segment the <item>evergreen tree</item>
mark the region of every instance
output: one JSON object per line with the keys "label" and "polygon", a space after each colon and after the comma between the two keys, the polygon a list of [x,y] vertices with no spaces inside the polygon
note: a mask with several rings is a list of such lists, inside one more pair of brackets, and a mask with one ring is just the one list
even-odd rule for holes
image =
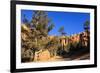
{"label": "evergreen tree", "polygon": [[62,33],[61,34],[61,35],[65,35],[66,33],[64,31],[64,27],[63,26],[59,28],[58,32]]}
{"label": "evergreen tree", "polygon": [[54,25],[53,25],[48,17],[47,12],[43,11],[34,11],[33,14],[32,21],[31,22],[32,28],[36,30],[37,32],[38,33],[43,36],[47,36],[49,31],[53,29]]}
{"label": "evergreen tree", "polygon": [[87,19],[87,21],[85,21],[84,26],[84,30],[87,31],[88,31],[90,27],[90,23]]}

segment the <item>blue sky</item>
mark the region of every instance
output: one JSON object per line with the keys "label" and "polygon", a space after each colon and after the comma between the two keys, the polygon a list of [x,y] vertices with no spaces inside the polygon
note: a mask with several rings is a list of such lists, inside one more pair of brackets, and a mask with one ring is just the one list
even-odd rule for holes
{"label": "blue sky", "polygon": [[[55,26],[49,33],[49,35],[60,35],[60,33],[58,31],[60,27],[64,26],[64,31],[68,34],[66,35],[70,35],[84,31],[83,26],[84,22],[87,20],[91,21],[90,20],[90,13],[84,13],[80,12],[82,13],[76,12],[61,12],[47,11],[48,15],[49,18],[52,19],[52,23],[53,22]],[[29,22],[32,18],[32,16],[33,10],[21,10],[21,23],[22,21],[25,13],[27,19],[28,19]]]}

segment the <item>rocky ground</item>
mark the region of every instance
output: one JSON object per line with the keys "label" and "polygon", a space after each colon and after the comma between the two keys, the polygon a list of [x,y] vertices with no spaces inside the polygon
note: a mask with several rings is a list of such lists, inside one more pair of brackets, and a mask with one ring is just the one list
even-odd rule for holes
{"label": "rocky ground", "polygon": [[90,54],[87,52],[82,53],[80,52],[79,54],[79,52],[72,55],[67,56],[67,53],[66,56],[68,57],[56,56],[50,57],[50,53],[46,50],[47,51],[44,51],[37,56],[35,58],[35,62],[41,62],[54,61],[65,61],[78,60],[82,60],[89,59],[90,58]]}

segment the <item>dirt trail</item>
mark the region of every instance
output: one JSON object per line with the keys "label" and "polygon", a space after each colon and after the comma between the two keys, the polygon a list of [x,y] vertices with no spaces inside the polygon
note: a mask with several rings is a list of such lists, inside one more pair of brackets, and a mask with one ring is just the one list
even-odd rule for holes
{"label": "dirt trail", "polygon": [[35,53],[35,62],[39,62],[52,61],[60,61],[65,59],[61,58],[63,57],[57,56],[50,57],[50,52],[47,50],[43,51],[40,51]]}

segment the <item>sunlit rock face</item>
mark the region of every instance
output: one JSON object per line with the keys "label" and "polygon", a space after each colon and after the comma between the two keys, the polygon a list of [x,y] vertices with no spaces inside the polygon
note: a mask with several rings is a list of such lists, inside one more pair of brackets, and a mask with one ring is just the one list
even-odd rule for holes
{"label": "sunlit rock face", "polygon": [[70,38],[72,42],[79,42],[80,40],[80,34],[76,34],[70,37]]}
{"label": "sunlit rock face", "polygon": [[35,57],[34,61],[37,62],[41,61],[42,62],[49,61],[50,57],[50,52],[47,50],[42,51],[44,50],[39,50],[41,51],[35,52]]}
{"label": "sunlit rock face", "polygon": [[30,27],[29,29],[28,25],[22,24],[21,27],[22,30],[27,32],[31,32]]}
{"label": "sunlit rock face", "polygon": [[90,32],[85,32],[87,31],[84,32],[80,34],[81,36],[81,41],[83,46],[87,47],[89,45],[90,39]]}
{"label": "sunlit rock face", "polygon": [[[76,47],[79,45],[82,47],[89,47],[90,39],[90,32],[88,31],[89,32],[85,31],[78,34],[75,34],[67,38],[65,37],[67,36],[61,36],[60,40],[60,44],[64,47],[70,44],[74,44],[75,45],[76,43]],[[73,49],[74,49],[74,48],[73,47]],[[88,48],[88,49],[89,49],[90,48]]]}

